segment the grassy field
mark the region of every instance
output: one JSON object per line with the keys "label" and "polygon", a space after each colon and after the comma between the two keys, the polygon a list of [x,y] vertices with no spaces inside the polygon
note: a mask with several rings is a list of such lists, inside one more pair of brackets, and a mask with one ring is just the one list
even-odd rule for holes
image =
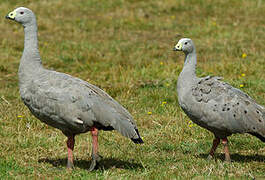
{"label": "grassy field", "polygon": [[[202,179],[242,179],[265,178],[265,144],[248,134],[230,136],[230,147],[233,163],[228,164],[223,161],[222,145],[218,148],[215,160],[208,161],[206,158],[211,146],[213,135],[191,122],[177,104],[176,83],[183,64],[183,54],[171,51],[174,44],[180,37],[191,37],[196,44],[198,56],[198,76],[214,75],[223,76],[226,81],[248,93],[262,105],[265,106],[265,20],[264,16],[265,2],[261,0],[169,0],[165,1],[151,0],[113,0],[109,1],[89,0],[0,0],[0,56],[0,178],[37,179],[85,179],[89,178],[106,179],[187,179],[193,178]],[[99,137],[100,145],[100,154],[104,157],[98,170],[89,173],[87,170],[90,164],[91,138],[89,133],[77,136],[75,151],[75,168],[72,172],[66,169],[67,151],[65,137],[61,132],[42,123],[31,115],[20,99],[17,72],[23,48],[23,28],[16,23],[5,20],[4,16],[18,6],[26,6],[34,11],[38,18],[40,52],[45,67],[76,76],[102,88],[127,108],[134,116],[145,142],[143,145],[136,145],[116,132],[101,132]]]}

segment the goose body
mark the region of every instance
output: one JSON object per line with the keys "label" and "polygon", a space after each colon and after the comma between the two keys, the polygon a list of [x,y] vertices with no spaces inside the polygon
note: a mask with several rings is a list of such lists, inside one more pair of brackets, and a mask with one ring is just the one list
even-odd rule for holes
{"label": "goose body", "polygon": [[123,135],[130,138],[135,142],[139,137],[136,130],[136,125],[130,113],[106,93],[99,88],[82,80],[63,73],[43,69],[34,76],[35,77],[26,83],[20,83],[20,94],[22,99],[25,104],[35,116],[43,122],[51,126],[60,129],[66,136],[70,135],[84,133],[88,131],[93,127],[98,128],[96,129],[111,130],[116,129]]}
{"label": "goose body", "polygon": [[68,168],[73,167],[73,156],[72,152],[74,148],[74,139],[75,135],[91,131],[92,137],[92,163],[89,170],[93,170],[100,158],[98,154],[98,130],[116,130],[124,136],[129,138],[135,143],[143,143],[138,131],[135,121],[128,111],[105,92],[99,88],[82,80],[63,73],[58,72],[46,69],[42,66],[41,59],[38,48],[37,29],[37,22],[34,14],[29,8],[19,7],[7,15],[6,18],[16,21],[23,25],[25,37],[23,54],[19,66],[19,88],[21,97],[25,105],[29,108],[33,115],[43,122],[53,127],[61,130],[68,138],[67,142],[68,152]]}
{"label": "goose body", "polygon": [[238,89],[233,87],[229,84],[220,80],[223,78],[209,76],[201,78],[197,78],[195,70],[197,61],[196,56],[196,49],[191,39],[183,38],[177,44],[174,49],[185,53],[185,61],[183,69],[178,78],[177,90],[178,94],[178,100],[181,107],[192,121],[202,127],[210,131],[216,136],[210,154],[212,157],[221,139],[225,147],[226,160],[230,162],[230,158],[228,148],[228,142],[227,137],[235,133],[248,133],[254,135],[264,142],[265,142],[265,108],[255,102],[250,96]]}

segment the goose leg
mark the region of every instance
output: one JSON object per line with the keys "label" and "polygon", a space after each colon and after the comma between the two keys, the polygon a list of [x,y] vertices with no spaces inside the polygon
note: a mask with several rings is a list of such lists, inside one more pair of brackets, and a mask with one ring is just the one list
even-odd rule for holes
{"label": "goose leg", "polygon": [[220,139],[219,138],[215,138],[213,141],[213,144],[209,154],[208,159],[212,159],[214,156],[214,154],[217,148],[220,143]]}
{"label": "goose leg", "polygon": [[226,138],[222,139],[222,143],[224,146],[225,160],[227,162],[231,162],[231,160],[229,152],[228,144],[228,140],[229,139]]}
{"label": "goose leg", "polygon": [[74,167],[73,158],[74,143],[75,143],[74,135],[70,135],[72,136],[68,136],[67,143],[68,153],[68,157],[67,168],[71,169],[72,168]]}
{"label": "goose leg", "polygon": [[100,161],[101,158],[98,153],[98,129],[97,129],[93,127],[91,131],[92,139],[92,160],[89,170],[90,171],[94,170],[97,166],[99,161]]}

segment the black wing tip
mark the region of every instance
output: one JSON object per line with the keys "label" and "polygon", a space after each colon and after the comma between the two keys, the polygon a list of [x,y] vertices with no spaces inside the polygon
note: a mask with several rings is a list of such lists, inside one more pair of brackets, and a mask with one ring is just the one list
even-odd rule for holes
{"label": "black wing tip", "polygon": [[143,144],[144,142],[140,136],[138,129],[135,129],[136,132],[139,138],[135,139],[131,138],[132,141],[137,144]]}
{"label": "black wing tip", "polygon": [[261,135],[257,133],[251,133],[253,132],[250,133],[249,131],[249,135],[250,134],[257,137],[259,139],[263,142],[265,143],[265,137],[264,137]]}
{"label": "black wing tip", "polygon": [[136,144],[143,144],[144,142],[141,138],[135,139],[131,138],[132,141]]}

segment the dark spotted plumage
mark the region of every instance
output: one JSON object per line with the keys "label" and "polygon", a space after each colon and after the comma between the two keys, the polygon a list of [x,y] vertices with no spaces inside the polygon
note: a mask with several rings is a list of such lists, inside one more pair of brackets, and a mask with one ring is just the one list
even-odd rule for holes
{"label": "dark spotted plumage", "polygon": [[[215,119],[215,122],[209,121],[205,121],[204,126],[215,133],[216,137],[223,138],[232,134],[233,133],[240,133],[261,134],[261,136],[265,136],[264,128],[265,124],[264,125],[265,121],[262,115],[265,111],[263,107],[259,105],[249,96],[245,93],[240,90],[233,87],[227,83],[223,82],[220,77],[212,77],[208,76],[199,80],[199,82],[192,87],[192,96],[197,102],[200,107],[201,111],[205,114],[203,118]],[[226,124],[225,128],[221,128]]]}
{"label": "dark spotted plumage", "polygon": [[212,156],[221,138],[225,144],[226,160],[230,160],[227,143],[227,137],[234,133],[248,133],[255,136],[264,141],[265,135],[265,108],[258,104],[250,97],[245,93],[240,90],[233,87],[227,83],[220,80],[223,78],[209,76],[202,78],[198,78],[196,75],[196,65],[197,61],[196,56],[196,49],[191,39],[183,38],[177,44],[174,49],[182,51],[185,53],[185,63],[182,71],[179,76],[177,88],[178,94],[178,100],[181,107],[190,118],[194,122],[202,127],[206,128],[214,134],[216,138],[213,143],[213,147],[210,153]]}

